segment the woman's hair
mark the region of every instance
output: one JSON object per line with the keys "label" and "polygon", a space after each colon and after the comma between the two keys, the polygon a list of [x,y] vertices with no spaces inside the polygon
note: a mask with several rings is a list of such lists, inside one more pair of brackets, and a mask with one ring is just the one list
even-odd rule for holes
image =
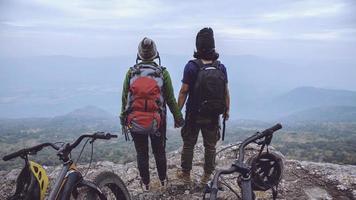
{"label": "woman's hair", "polygon": [[211,49],[210,51],[206,52],[198,51],[194,51],[193,57],[197,59],[211,60],[214,61],[218,59],[219,58],[219,54],[214,50],[216,49]]}
{"label": "woman's hair", "polygon": [[196,39],[196,50],[194,53],[193,57],[199,59],[210,60],[214,61],[218,59],[219,55],[215,50],[215,43],[213,29],[209,27],[201,29],[197,34]]}

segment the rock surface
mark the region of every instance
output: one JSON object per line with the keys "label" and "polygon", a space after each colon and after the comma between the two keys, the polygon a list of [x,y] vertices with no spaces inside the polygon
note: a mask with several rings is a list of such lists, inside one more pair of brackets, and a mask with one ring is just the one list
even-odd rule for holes
{"label": "rock surface", "polygon": [[[288,160],[284,159],[284,173],[283,178],[278,188],[278,199],[319,200],[323,199],[348,200],[356,199],[356,166],[348,165],[341,165],[326,163],[320,163],[292,160]],[[188,199],[193,200],[202,198],[203,187],[199,183],[200,177],[203,173],[204,149],[200,143],[195,149],[194,162],[192,177],[192,183],[189,185],[183,183],[175,177],[176,172],[180,165],[180,151],[178,150],[167,154],[169,182],[167,188],[160,188],[155,167],[154,160],[150,160],[151,181],[152,187],[150,192],[143,192],[140,186],[140,180],[135,162],[124,164],[116,164],[108,161],[92,164],[92,168],[88,173],[86,178],[90,179],[102,171],[108,170],[117,173],[125,182],[134,200],[149,199],[165,199],[169,200],[180,199]],[[10,171],[0,171],[0,199],[5,199],[14,192],[15,181],[20,169],[15,169]],[[237,155],[237,146],[227,148],[227,146],[219,146],[216,160],[217,168],[228,168]],[[223,191],[219,192],[219,199],[236,199],[238,198],[223,185]],[[233,189],[239,192],[239,188],[236,182],[236,174],[224,177],[225,181],[230,184]],[[51,181],[60,170],[60,166],[55,167],[47,167],[46,169]],[[256,192],[257,199],[272,199],[270,190],[265,192]],[[246,159],[257,152],[257,145],[249,145],[246,152]],[[80,166],[79,168],[86,172],[86,166]]]}

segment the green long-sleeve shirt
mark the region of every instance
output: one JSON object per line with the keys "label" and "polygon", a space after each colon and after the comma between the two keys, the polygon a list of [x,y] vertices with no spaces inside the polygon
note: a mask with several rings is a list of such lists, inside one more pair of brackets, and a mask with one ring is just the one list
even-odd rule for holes
{"label": "green long-sleeve shirt", "polygon": [[[163,69],[163,89],[164,93],[163,96],[175,120],[177,119],[181,119],[182,118],[182,114],[179,108],[178,107],[174,94],[174,90],[172,84],[169,72],[165,69],[164,71]],[[123,84],[122,97],[121,116],[122,116],[124,111],[127,104],[128,95],[130,82],[130,69],[126,74],[125,79]]]}

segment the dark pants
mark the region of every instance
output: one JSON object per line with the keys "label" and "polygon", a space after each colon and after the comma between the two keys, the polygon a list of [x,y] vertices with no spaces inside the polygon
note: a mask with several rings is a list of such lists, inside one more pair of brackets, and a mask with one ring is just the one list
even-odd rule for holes
{"label": "dark pants", "polygon": [[165,135],[155,136],[157,135],[145,135],[132,133],[133,140],[135,145],[135,147],[137,154],[137,163],[139,172],[141,177],[144,184],[149,184],[150,182],[149,163],[149,155],[148,140],[150,137],[152,150],[156,162],[157,172],[158,170],[159,179],[162,181],[166,179],[167,163],[166,159],[165,146]]}
{"label": "dark pants", "polygon": [[186,115],[186,125],[182,128],[181,133],[183,140],[183,148],[181,158],[181,166],[183,171],[189,172],[192,168],[192,163],[195,145],[197,141],[200,131],[202,132],[204,149],[205,151],[204,158],[205,160],[204,165],[204,169],[205,173],[211,174],[215,169],[215,163],[216,143],[220,138],[218,117],[212,119],[210,118],[199,117],[193,118]]}

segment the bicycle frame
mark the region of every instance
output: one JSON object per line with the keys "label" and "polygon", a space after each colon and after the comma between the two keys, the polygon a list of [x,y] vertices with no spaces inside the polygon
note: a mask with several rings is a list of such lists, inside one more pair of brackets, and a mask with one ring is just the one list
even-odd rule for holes
{"label": "bicycle frame", "polygon": [[64,163],[62,168],[55,182],[53,187],[50,192],[49,198],[47,199],[52,200],[64,200],[69,199],[73,191],[75,196],[77,194],[76,188],[81,187],[85,186],[95,191],[98,195],[101,200],[106,200],[106,197],[100,189],[99,187],[98,187],[93,183],[89,181],[84,180],[81,174],[77,169],[76,165],[74,164],[72,160],[68,160],[68,161]]}
{"label": "bicycle frame", "polygon": [[216,199],[218,188],[218,179],[221,175],[226,174],[230,174],[236,172],[241,174],[242,176],[241,181],[241,185],[240,185],[242,193],[242,199],[245,200],[252,200],[253,198],[253,192],[251,184],[251,178],[250,173],[251,175],[251,170],[246,166],[241,165],[237,162],[236,161],[229,169],[225,170],[218,170],[214,176],[211,189],[210,196],[211,199]]}
{"label": "bicycle frame", "polygon": [[[118,137],[115,135],[111,135],[110,133],[104,134],[104,132],[98,132],[92,135],[81,135],[73,144],[67,143],[61,147],[59,147],[52,143],[43,143],[32,147],[19,150],[3,157],[4,162],[13,158],[20,157],[25,160],[25,165],[17,179],[16,191],[13,197],[16,198],[16,196],[25,194],[29,196],[30,199],[39,200],[44,200],[48,184],[48,178],[45,171],[41,165],[28,160],[28,154],[35,154],[44,148],[49,146],[58,151],[57,154],[63,162],[63,166],[49,194],[49,200],[69,200],[72,193],[74,197],[77,197],[79,187],[87,187],[96,193],[101,200],[106,200],[106,197],[100,189],[92,182],[84,180],[82,174],[78,171],[76,166],[70,156],[71,151],[80,144],[81,141],[85,138],[91,138],[91,144],[97,139],[108,139]],[[30,188],[26,185],[32,186]]]}
{"label": "bicycle frame", "polygon": [[[232,165],[229,169],[221,170],[217,171],[213,178],[212,183],[210,190],[210,199],[216,199],[218,190],[218,180],[220,175],[227,174],[231,174],[235,172],[241,174],[241,186],[240,184],[242,195],[242,200],[252,200],[254,195],[252,188],[251,177],[251,167],[247,165],[244,161],[245,147],[249,144],[258,140],[262,138],[265,138],[263,143],[260,143],[264,146],[266,144],[268,145],[271,141],[273,132],[274,132],[282,128],[281,124],[276,124],[276,125],[262,132],[258,132],[245,140],[241,144],[239,148],[239,157]],[[205,192],[204,194],[204,200],[205,198]]]}
{"label": "bicycle frame", "polygon": [[[49,146],[58,151],[57,155],[63,162],[63,166],[52,187],[49,196],[48,200],[69,200],[72,193],[76,197],[78,194],[77,188],[81,187],[87,187],[95,192],[101,200],[106,200],[107,198],[100,189],[100,188],[93,183],[89,181],[84,180],[81,173],[77,169],[75,164],[70,157],[71,151],[80,144],[81,141],[85,138],[91,138],[91,144],[97,139],[108,139],[116,137],[118,136],[109,134],[111,133],[104,134],[104,132],[97,132],[92,135],[81,135],[73,144],[67,143],[61,147],[56,146],[54,143],[43,143],[32,147],[19,150],[3,157],[3,160],[6,161],[18,157],[25,159],[25,165],[18,177],[17,182],[16,191],[12,198],[25,195],[29,198],[36,200],[44,200],[46,191],[48,184],[48,178],[45,171],[42,166],[34,162],[28,160],[28,154],[35,154],[44,148]],[[32,187],[28,187],[29,184]]]}

